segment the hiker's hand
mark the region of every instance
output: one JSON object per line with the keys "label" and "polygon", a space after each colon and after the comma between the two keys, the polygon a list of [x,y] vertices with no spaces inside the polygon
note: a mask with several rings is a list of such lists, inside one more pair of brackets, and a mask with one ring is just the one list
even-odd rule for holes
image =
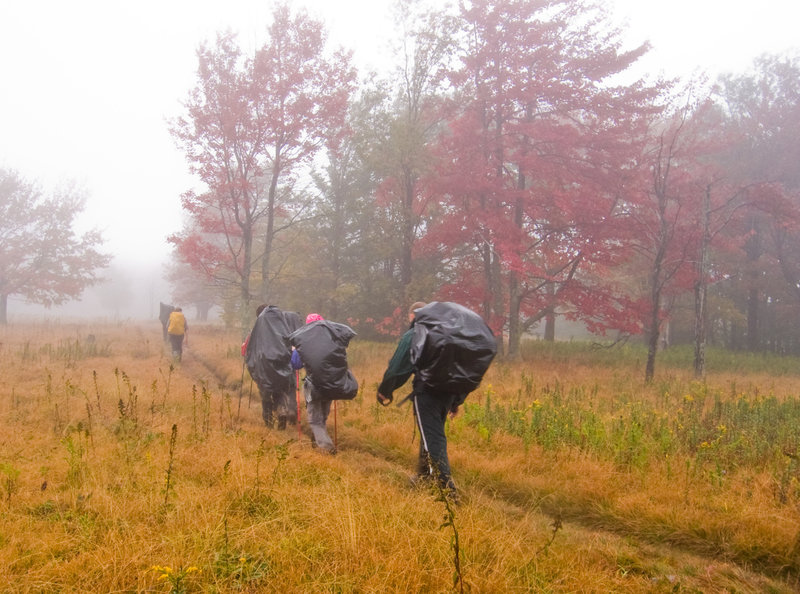
{"label": "hiker's hand", "polygon": [[452,419],[458,414],[460,406],[456,406],[452,407],[449,413],[449,417]]}
{"label": "hiker's hand", "polygon": [[392,398],[391,397],[387,397],[381,394],[382,393],[377,393],[377,399],[379,403],[383,406],[386,406],[392,402]]}

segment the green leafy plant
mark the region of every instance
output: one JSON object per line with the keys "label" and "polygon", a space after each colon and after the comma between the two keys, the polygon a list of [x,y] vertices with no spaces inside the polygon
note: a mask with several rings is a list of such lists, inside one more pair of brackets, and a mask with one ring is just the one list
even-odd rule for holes
{"label": "green leafy plant", "polygon": [[2,462],[4,463],[0,463],[0,474],[2,474],[2,480],[5,493],[5,499],[10,506],[12,496],[18,489],[18,481],[20,474],[20,470],[8,463]]}

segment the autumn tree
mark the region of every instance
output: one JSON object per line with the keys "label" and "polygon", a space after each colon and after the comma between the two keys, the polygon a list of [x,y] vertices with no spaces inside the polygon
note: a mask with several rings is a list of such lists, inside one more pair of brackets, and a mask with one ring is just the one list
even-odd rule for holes
{"label": "autumn tree", "polygon": [[317,249],[313,265],[322,275],[322,286],[326,290],[317,293],[318,309],[326,311],[334,320],[345,313],[349,316],[358,315],[358,302],[368,295],[359,297],[359,292],[372,293],[370,279],[371,257],[375,255],[376,243],[370,243],[370,217],[375,185],[371,175],[360,158],[353,142],[349,140],[329,150],[327,167],[313,176],[320,196],[316,204],[315,216],[312,222]]}
{"label": "autumn tree", "polygon": [[[610,26],[601,8],[593,4],[577,0],[527,1],[472,0],[461,4],[467,43],[459,68],[449,74],[462,106],[459,115],[450,121],[447,135],[443,135],[439,188],[446,198],[445,215],[435,230],[442,247],[463,243],[471,248],[461,253],[463,271],[474,289],[464,300],[479,308],[496,330],[507,323],[510,356],[518,354],[521,335],[534,324],[561,309],[598,325],[601,318],[615,315],[617,324],[625,324],[624,308],[613,291],[602,290],[591,281],[603,278],[602,270],[624,256],[618,234],[623,231],[625,181],[641,140],[642,115],[648,113],[656,91],[639,82],[620,86],[613,77],[626,71],[646,50],[645,46],[624,52],[619,31]],[[463,287],[453,286],[449,290],[463,293]]]}
{"label": "autumn tree", "polygon": [[100,233],[95,229],[79,235],[75,232],[75,224],[85,205],[85,193],[75,186],[65,186],[47,195],[35,184],[25,180],[15,171],[0,169],[0,324],[7,324],[7,308],[9,295],[18,295],[47,307],[78,298],[85,288],[99,282],[98,271],[109,264],[111,257],[99,251],[103,242]]}
{"label": "autumn tree", "polygon": [[[800,158],[800,57],[765,55],[756,59],[750,72],[721,76],[714,95],[726,118],[725,125],[742,138],[727,160],[727,168],[743,182],[761,185],[761,196],[749,216],[746,277],[742,285],[746,287],[746,345],[748,349],[776,348],[774,337],[785,332],[788,325],[796,334],[800,329],[780,322],[768,329],[761,317],[769,309],[782,308],[778,318],[784,320],[800,318],[800,268],[797,264],[800,259],[800,170],[797,165]],[[775,278],[775,273],[784,281],[781,285]],[[800,346],[800,336],[793,341]]]}
{"label": "autumn tree", "polygon": [[348,53],[338,52],[329,56],[325,51],[326,36],[321,23],[300,12],[293,15],[286,3],[276,6],[266,42],[251,54],[243,51],[232,34],[219,34],[215,46],[203,45],[198,52],[199,64],[196,85],[186,102],[186,114],[173,122],[172,134],[185,152],[191,168],[206,187],[201,191],[188,191],[183,197],[183,206],[191,221],[184,230],[171,238],[181,259],[220,282],[236,283],[244,311],[253,295],[265,302],[269,296],[274,242],[282,227],[291,222],[297,208],[295,183],[315,156],[341,127],[354,77]]}
{"label": "autumn tree", "polygon": [[420,294],[429,284],[431,258],[417,251],[417,244],[426,229],[427,203],[430,198],[425,181],[433,170],[434,155],[431,149],[443,122],[441,97],[444,91],[444,71],[454,52],[455,23],[452,17],[440,11],[429,11],[416,0],[400,0],[396,5],[396,22],[400,36],[395,53],[400,59],[391,81],[378,84],[370,93],[375,110],[369,117],[362,117],[363,127],[355,131],[361,156],[372,169],[379,183],[375,193],[376,207],[384,212],[390,231],[385,237],[386,247],[393,248],[386,255],[386,270],[395,288],[392,301],[396,307],[406,308],[409,303],[420,299]]}
{"label": "autumn tree", "polygon": [[197,318],[201,321],[207,321],[211,308],[221,302],[219,288],[212,284],[207,275],[193,268],[183,261],[168,262],[165,266],[165,278],[172,287],[172,302],[184,309],[190,305],[196,308]]}

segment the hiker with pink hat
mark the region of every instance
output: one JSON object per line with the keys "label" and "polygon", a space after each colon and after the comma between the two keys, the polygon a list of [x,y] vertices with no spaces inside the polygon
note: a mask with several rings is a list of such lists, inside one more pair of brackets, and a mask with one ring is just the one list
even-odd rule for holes
{"label": "hiker with pink hat", "polygon": [[308,420],[312,433],[312,444],[322,451],[332,454],[336,454],[336,444],[328,434],[326,425],[332,402],[354,398],[358,391],[358,383],[348,367],[346,356],[346,349],[355,332],[347,325],[325,320],[317,313],[309,313],[306,318],[306,325],[298,329],[289,336],[289,341],[295,349],[292,354],[292,366],[296,369],[305,368],[306,375],[303,381],[303,389],[306,402]]}

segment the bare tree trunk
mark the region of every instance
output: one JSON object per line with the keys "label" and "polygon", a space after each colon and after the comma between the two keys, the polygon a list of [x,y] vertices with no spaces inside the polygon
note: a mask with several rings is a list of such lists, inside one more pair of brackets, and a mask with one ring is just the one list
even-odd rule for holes
{"label": "bare tree trunk", "polygon": [[[554,308],[545,317],[545,321],[544,340],[550,342],[555,342],[555,313]],[[548,283],[546,288],[547,292],[550,297],[549,302],[554,304],[555,296],[555,287],[553,283]]]}
{"label": "bare tree trunk", "polygon": [[655,362],[658,349],[659,334],[658,325],[657,314],[652,316],[651,323],[655,325],[655,329],[650,332],[648,336],[648,351],[645,375],[645,382],[651,382],[654,376]]}
{"label": "bare tree trunk", "polygon": [[272,175],[268,192],[268,200],[266,218],[267,225],[264,238],[264,250],[261,265],[261,275],[262,275],[259,294],[262,303],[267,303],[269,296],[269,280],[271,257],[271,252],[275,233],[274,229],[275,221],[275,215],[278,187],[278,178],[281,171],[281,154],[276,147],[276,154],[273,166]]}
{"label": "bare tree trunk", "polygon": [[242,228],[243,256],[240,284],[241,311],[243,321],[246,313],[249,309],[251,298],[250,286],[252,267],[252,228]]}
{"label": "bare tree trunk", "polygon": [[694,366],[695,378],[705,378],[705,359],[707,336],[707,274],[709,262],[710,226],[710,186],[707,186],[703,201],[703,225],[697,274],[694,290],[695,298],[695,339]]}
{"label": "bare tree trunk", "polygon": [[760,232],[755,219],[752,219],[750,228],[751,234],[745,248],[750,268],[749,279],[751,284],[748,292],[747,301],[747,325],[746,348],[752,352],[758,351],[759,347],[759,318],[760,276],[755,263],[760,259],[761,250]]}
{"label": "bare tree trunk", "polygon": [[208,319],[208,315],[212,306],[211,303],[204,302],[196,304],[197,316],[199,321],[206,322]]}
{"label": "bare tree trunk", "polygon": [[[492,308],[495,318],[499,320],[504,320],[506,316],[505,306],[503,297],[501,264],[498,257],[492,249],[491,254],[491,279],[490,292],[493,296],[493,303]],[[498,353],[502,358],[506,354],[501,341],[498,345]]]}
{"label": "bare tree trunk", "polygon": [[7,325],[7,311],[8,295],[4,294],[0,294],[0,325]]}
{"label": "bare tree trunk", "polygon": [[[647,327],[647,339],[648,351],[645,375],[645,382],[651,382],[654,377],[655,362],[658,350],[660,334],[660,324],[662,268],[665,250],[665,243],[662,239],[653,264],[653,269],[651,277],[651,294],[650,305],[651,309],[650,316]],[[662,237],[664,237],[665,232],[664,228],[665,224],[662,218]]]}
{"label": "bare tree trunk", "polygon": [[402,220],[402,241],[400,259],[400,278],[403,293],[408,301],[413,275],[413,265],[412,252],[415,239],[414,234],[415,223],[414,218],[414,209],[415,183],[413,173],[405,167],[403,183],[404,189]]}
{"label": "bare tree trunk", "polygon": [[[748,291],[747,312],[747,349],[752,352],[759,351],[759,297],[760,293],[758,287],[753,287]],[[756,276],[752,275],[753,279]]]}
{"label": "bare tree trunk", "polygon": [[[520,294],[519,275],[513,269],[509,273],[509,337],[508,358],[518,358],[520,353],[521,334],[522,330],[520,315],[522,298]],[[523,224],[523,198],[516,198],[514,206],[514,224],[517,229],[521,229]],[[518,170],[517,188],[524,191],[525,185],[525,177],[521,167]]]}
{"label": "bare tree trunk", "polygon": [[520,300],[517,274],[513,270],[509,274],[509,330],[508,351],[507,356],[510,358],[518,358],[520,353],[521,334],[520,313]]}

